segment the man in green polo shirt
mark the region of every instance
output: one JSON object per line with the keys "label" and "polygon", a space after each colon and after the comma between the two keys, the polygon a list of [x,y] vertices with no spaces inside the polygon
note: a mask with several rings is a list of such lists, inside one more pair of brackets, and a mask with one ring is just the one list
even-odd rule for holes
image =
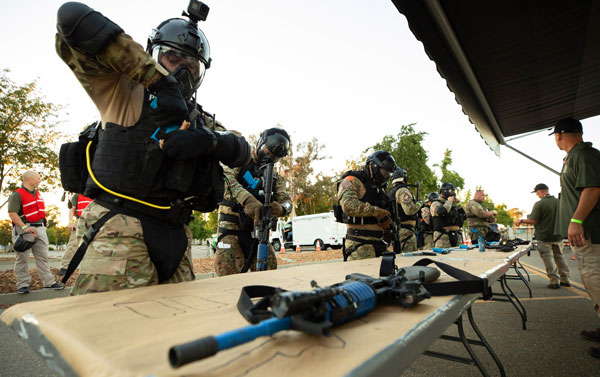
{"label": "man in green polo shirt", "polygon": [[522,223],[531,224],[535,226],[535,236],[539,253],[542,260],[543,260],[550,283],[547,287],[551,289],[558,289],[562,286],[570,286],[569,279],[569,270],[562,254],[562,236],[556,235],[554,231],[556,215],[558,206],[558,199],[549,194],[549,189],[547,185],[541,183],[536,185],[533,192],[541,199],[534,204],[532,211],[528,219],[522,219],[516,222],[516,226]]}
{"label": "man in green polo shirt", "polygon": [[[581,123],[572,117],[558,121],[553,132],[558,148],[567,152],[563,165],[560,178],[561,190],[555,233],[567,236],[571,246],[576,256],[582,281],[587,291],[590,296],[596,312],[600,318],[600,166],[600,151],[592,147],[592,143],[583,141],[582,136],[583,132]],[[594,331],[582,331],[581,335],[587,339],[600,342],[600,328]],[[590,348],[590,352],[593,357],[600,358],[600,348]]]}

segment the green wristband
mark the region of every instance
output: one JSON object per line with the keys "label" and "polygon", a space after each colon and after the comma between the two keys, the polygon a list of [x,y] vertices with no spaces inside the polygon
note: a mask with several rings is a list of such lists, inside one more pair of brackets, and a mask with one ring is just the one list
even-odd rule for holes
{"label": "green wristband", "polygon": [[25,231],[25,229],[29,227],[29,226],[26,225],[22,227],[22,230]]}
{"label": "green wristband", "polygon": [[578,219],[571,218],[570,221],[571,222],[581,224],[583,224],[583,221],[582,220],[578,220]]}

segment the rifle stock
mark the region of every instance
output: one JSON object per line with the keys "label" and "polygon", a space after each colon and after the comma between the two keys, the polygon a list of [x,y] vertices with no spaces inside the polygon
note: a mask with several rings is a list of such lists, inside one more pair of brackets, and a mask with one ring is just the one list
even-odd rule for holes
{"label": "rifle stock", "polygon": [[267,163],[261,167],[263,174],[263,186],[264,200],[260,218],[258,224],[255,228],[255,236],[258,240],[257,261],[257,270],[262,271],[267,270],[267,265],[269,246],[269,231],[271,227],[272,220],[271,205],[273,190],[273,173],[274,163]]}

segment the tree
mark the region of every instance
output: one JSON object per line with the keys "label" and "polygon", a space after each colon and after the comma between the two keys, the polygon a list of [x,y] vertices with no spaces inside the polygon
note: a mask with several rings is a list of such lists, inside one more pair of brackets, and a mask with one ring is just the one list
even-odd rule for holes
{"label": "tree", "polygon": [[439,167],[442,173],[441,183],[448,182],[452,183],[455,187],[457,191],[464,187],[464,179],[455,171],[447,168],[452,164],[452,159],[451,155],[452,151],[450,149],[446,149],[444,154],[444,158],[442,159],[441,164],[434,164],[434,166]]}
{"label": "tree", "polygon": [[47,227],[50,228],[54,227],[58,225],[58,220],[60,217],[60,211],[57,205],[48,205],[46,209],[45,208],[46,213]]}
{"label": "tree", "polygon": [[387,151],[392,154],[398,165],[407,171],[408,179],[409,183],[419,182],[420,186],[420,191],[425,195],[429,192],[438,192],[437,178],[433,171],[428,167],[428,155],[422,144],[427,132],[416,132],[413,127],[415,123],[406,125],[402,125],[400,131],[396,136],[390,135],[384,136],[383,140],[367,150],[382,150]]}
{"label": "tree", "polygon": [[291,216],[293,217],[300,213],[315,213],[313,212],[305,212],[307,208],[316,208],[311,196],[314,191],[313,186],[316,184],[310,180],[315,179],[313,163],[327,158],[323,153],[324,145],[318,143],[317,138],[313,138],[310,142],[301,142],[296,144],[295,153],[292,147],[288,156],[280,161],[278,170],[279,174],[285,181],[292,200],[293,208]]}
{"label": "tree", "polygon": [[[58,165],[58,156],[53,145],[62,134],[54,130],[56,126],[55,120],[60,107],[46,101],[36,93],[36,81],[21,86],[17,85],[7,76],[8,70],[0,70],[0,195],[6,197],[18,187],[22,175],[25,171],[33,169],[42,175],[43,183],[40,191],[46,191],[50,188],[57,186],[59,182]],[[0,209],[6,204],[7,200],[0,203]]]}
{"label": "tree", "polygon": [[10,220],[0,220],[0,245],[7,245],[11,243],[12,243],[12,238],[11,229],[12,225]]}
{"label": "tree", "polygon": [[208,225],[208,221],[204,218],[204,214],[200,212],[194,212],[193,219],[189,225],[192,232],[192,238],[202,240],[209,238],[211,236],[212,232]]}
{"label": "tree", "polygon": [[495,208],[497,212],[496,218],[496,222],[500,224],[503,224],[508,227],[512,227],[514,221],[511,215],[507,209],[507,205],[503,203],[500,205],[495,206]]}

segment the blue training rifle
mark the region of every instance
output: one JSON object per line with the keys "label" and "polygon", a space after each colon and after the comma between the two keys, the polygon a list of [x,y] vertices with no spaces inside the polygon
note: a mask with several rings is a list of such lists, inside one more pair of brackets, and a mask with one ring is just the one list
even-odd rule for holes
{"label": "blue training rifle", "polygon": [[[308,291],[286,291],[278,288],[259,286],[244,287],[237,307],[245,318],[254,324],[217,335],[205,337],[191,342],[173,346],[169,351],[169,359],[171,366],[177,367],[212,356],[219,352],[251,341],[262,336],[269,336],[284,330],[294,330],[317,335],[330,335],[333,327],[366,315],[379,305],[398,305],[409,308],[432,295],[423,287],[422,282],[435,280],[439,275],[439,271],[430,267],[408,267],[386,277],[377,278],[357,273],[347,275],[345,281],[328,287],[318,287],[315,281],[310,282],[314,290]],[[261,289],[268,289],[271,295],[262,295],[263,299],[254,304],[249,298],[247,292],[255,292]],[[245,300],[250,304],[244,308]],[[260,312],[254,315],[254,309]],[[270,306],[270,311],[265,309]]]}

